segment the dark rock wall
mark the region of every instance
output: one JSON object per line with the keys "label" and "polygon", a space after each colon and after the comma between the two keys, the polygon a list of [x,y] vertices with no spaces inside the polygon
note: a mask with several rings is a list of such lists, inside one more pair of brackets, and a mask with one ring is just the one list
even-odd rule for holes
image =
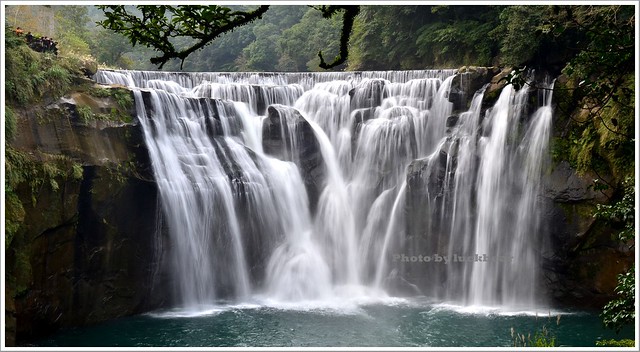
{"label": "dark rock wall", "polygon": [[592,217],[598,203],[606,203],[612,191],[593,191],[593,180],[600,178],[594,174],[579,175],[564,160],[553,167],[552,171],[545,178],[543,196],[546,214],[543,221],[549,225],[548,242],[545,249],[543,266],[546,288],[551,302],[561,305],[575,306],[599,309],[612,299],[617,280],[617,274],[627,270],[633,262],[634,252],[615,239],[614,229]]}
{"label": "dark rock wall", "polygon": [[20,345],[39,338],[60,328],[92,324],[118,317],[142,312],[165,305],[168,299],[161,294],[168,283],[165,271],[158,265],[162,256],[162,233],[157,191],[150,169],[149,161],[139,124],[96,120],[89,124],[77,120],[77,107],[73,99],[63,99],[58,104],[19,111],[19,132],[11,145],[18,151],[28,154],[44,153],[61,157],[68,157],[82,165],[82,176],[78,179],[59,176],[55,180],[60,187],[56,190],[44,186],[33,193],[27,184],[21,185],[17,192],[25,210],[25,219],[6,252],[6,267],[8,280],[6,296],[7,345]]}

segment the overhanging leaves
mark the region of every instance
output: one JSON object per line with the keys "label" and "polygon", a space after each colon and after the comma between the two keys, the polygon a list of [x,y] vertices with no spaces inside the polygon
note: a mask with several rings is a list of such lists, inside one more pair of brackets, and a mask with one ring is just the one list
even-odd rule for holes
{"label": "overhanging leaves", "polygon": [[[105,28],[122,34],[128,38],[134,46],[139,43],[152,48],[161,53],[161,55],[151,58],[151,63],[156,64],[161,68],[171,59],[180,59],[183,64],[188,55],[208,44],[222,34],[232,31],[236,28],[247,24],[259,18],[269,9],[269,5],[264,5],[250,11],[234,11],[227,7],[212,5],[207,6],[193,5],[184,6],[148,5],[139,5],[134,8],[140,13],[137,15],[129,11],[130,7],[119,5],[103,5],[99,6],[103,11],[107,19],[97,23]],[[185,37],[197,39],[196,43],[186,48],[177,49],[171,39],[179,37]]]}

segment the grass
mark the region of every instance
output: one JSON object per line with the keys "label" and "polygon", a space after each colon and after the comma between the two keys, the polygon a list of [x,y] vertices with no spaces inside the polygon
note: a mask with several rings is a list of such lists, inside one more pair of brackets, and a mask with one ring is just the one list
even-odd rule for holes
{"label": "grass", "polygon": [[622,339],[620,340],[611,339],[607,340],[604,340],[596,341],[596,346],[599,347],[635,347],[635,341],[630,339]]}
{"label": "grass", "polygon": [[[512,327],[510,331],[513,347],[555,347],[556,341],[556,337],[550,334],[549,330],[547,328],[544,324],[541,329],[534,332],[533,336],[529,332],[525,337],[525,334],[521,334],[515,331],[516,330]],[[560,315],[558,315],[556,321],[556,325],[559,325],[560,321]],[[551,319],[551,316],[548,317]]]}

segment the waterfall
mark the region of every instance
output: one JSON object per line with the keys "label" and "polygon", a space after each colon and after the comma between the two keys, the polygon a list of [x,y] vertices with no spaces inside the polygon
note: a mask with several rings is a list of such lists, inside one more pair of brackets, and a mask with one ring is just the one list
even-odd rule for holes
{"label": "waterfall", "polygon": [[[483,89],[475,93],[467,111],[454,113],[449,97],[456,70],[390,71],[314,73],[182,73],[122,70],[97,72],[96,79],[100,83],[125,85],[133,88],[139,120],[150,156],[168,233],[169,266],[176,289],[173,295],[176,305],[197,310],[223,299],[246,301],[260,297],[285,302],[318,301],[359,297],[384,297],[402,282],[414,293],[463,304],[531,307],[540,302],[537,291],[539,254],[544,230],[540,223],[539,184],[546,165],[552,113],[550,94],[544,95],[542,105],[529,117],[529,89],[506,86],[493,107],[482,111]],[[394,262],[397,258],[417,253],[446,256],[451,263],[443,265]],[[492,259],[481,262],[452,260],[475,255]],[[411,228],[411,223],[421,223],[420,229]],[[421,206],[408,212],[412,203]]]}

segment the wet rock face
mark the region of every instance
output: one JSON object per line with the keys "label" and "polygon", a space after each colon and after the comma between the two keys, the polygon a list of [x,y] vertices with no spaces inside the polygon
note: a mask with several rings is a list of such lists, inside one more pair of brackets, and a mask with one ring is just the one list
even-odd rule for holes
{"label": "wet rock face", "polygon": [[[447,152],[441,151],[439,155],[435,156],[435,160],[422,159],[414,160],[407,168],[407,192],[405,204],[406,218],[406,243],[400,244],[400,253],[448,253],[448,238],[444,233],[439,234],[445,227],[447,215],[441,213],[444,184],[447,158]],[[445,267],[441,265],[413,265],[405,264],[401,271],[405,274],[397,279],[405,283],[397,287],[408,289],[404,294],[409,294],[418,289],[422,294],[435,295],[437,291],[435,286],[439,286],[446,278]]]}
{"label": "wet rock face", "polygon": [[600,202],[605,201],[607,197],[604,193],[598,192],[593,189],[593,181],[597,176],[590,177],[587,175],[581,177],[570,166],[568,162],[563,161],[556,165],[550,175],[545,177],[545,192],[544,196],[551,199],[556,202],[563,203],[567,203],[591,200],[595,200]]}
{"label": "wet rock face", "polygon": [[361,85],[356,88],[351,89],[349,92],[351,106],[351,110],[362,109],[367,109],[374,108],[381,105],[382,101],[385,97],[385,89],[386,81],[379,79],[374,79],[362,83]]}
{"label": "wet rock face", "polygon": [[500,72],[498,68],[494,67],[485,67],[465,66],[459,69],[451,84],[451,89],[449,97],[449,101],[454,104],[453,111],[458,112],[465,112],[470,106],[474,93],[493,81],[495,75]]}
{"label": "wet rock face", "polygon": [[[263,123],[262,131],[263,135],[263,146],[265,153],[283,160],[292,160],[297,164],[304,182],[309,199],[311,212],[315,212],[320,194],[324,185],[323,182],[325,173],[323,160],[319,144],[310,125],[297,110],[291,108],[288,114],[271,106],[267,109],[268,114]],[[296,132],[295,139],[300,142],[294,150],[291,149],[291,130]],[[282,126],[284,121],[289,126]]]}
{"label": "wet rock face", "polygon": [[28,237],[28,246],[19,250],[28,251],[31,276],[25,278],[25,290],[15,298],[17,328],[16,335],[18,343],[42,336],[59,328],[92,324],[119,317],[142,312],[162,305],[165,298],[154,291],[163,285],[161,271],[157,265],[162,253],[155,251],[159,239],[155,237],[158,218],[155,183],[134,178],[124,177],[110,168],[99,166],[85,166],[82,180],[66,182],[63,194],[47,191],[40,193],[37,205],[27,210],[29,220],[32,224],[22,236]]}
{"label": "wet rock face", "polygon": [[633,262],[633,250],[616,241],[613,229],[592,217],[597,204],[605,202],[611,191],[600,192],[593,189],[593,180],[600,177],[594,175],[579,175],[564,161],[554,166],[553,171],[544,177],[543,200],[546,212],[544,218],[549,234],[549,242],[545,247],[543,269],[550,300],[560,305],[599,309],[614,297],[614,291],[617,281],[617,274],[627,270]]}
{"label": "wet rock face", "polygon": [[24,155],[38,155],[42,153],[54,157],[71,159],[82,167],[81,177],[54,176],[58,189],[44,186],[34,192],[27,183],[20,184],[16,192],[25,210],[25,218],[6,253],[6,274],[11,283],[7,285],[7,345],[21,345],[61,328],[93,324],[117,317],[139,313],[165,305],[171,297],[159,293],[170,291],[165,271],[158,264],[163,254],[160,250],[163,231],[157,193],[142,132],[134,117],[131,123],[111,121],[94,121],[88,123],[78,120],[78,99],[92,99],[104,109],[112,109],[103,98],[79,95],[48,106],[34,108],[18,112],[19,131],[11,146]]}

